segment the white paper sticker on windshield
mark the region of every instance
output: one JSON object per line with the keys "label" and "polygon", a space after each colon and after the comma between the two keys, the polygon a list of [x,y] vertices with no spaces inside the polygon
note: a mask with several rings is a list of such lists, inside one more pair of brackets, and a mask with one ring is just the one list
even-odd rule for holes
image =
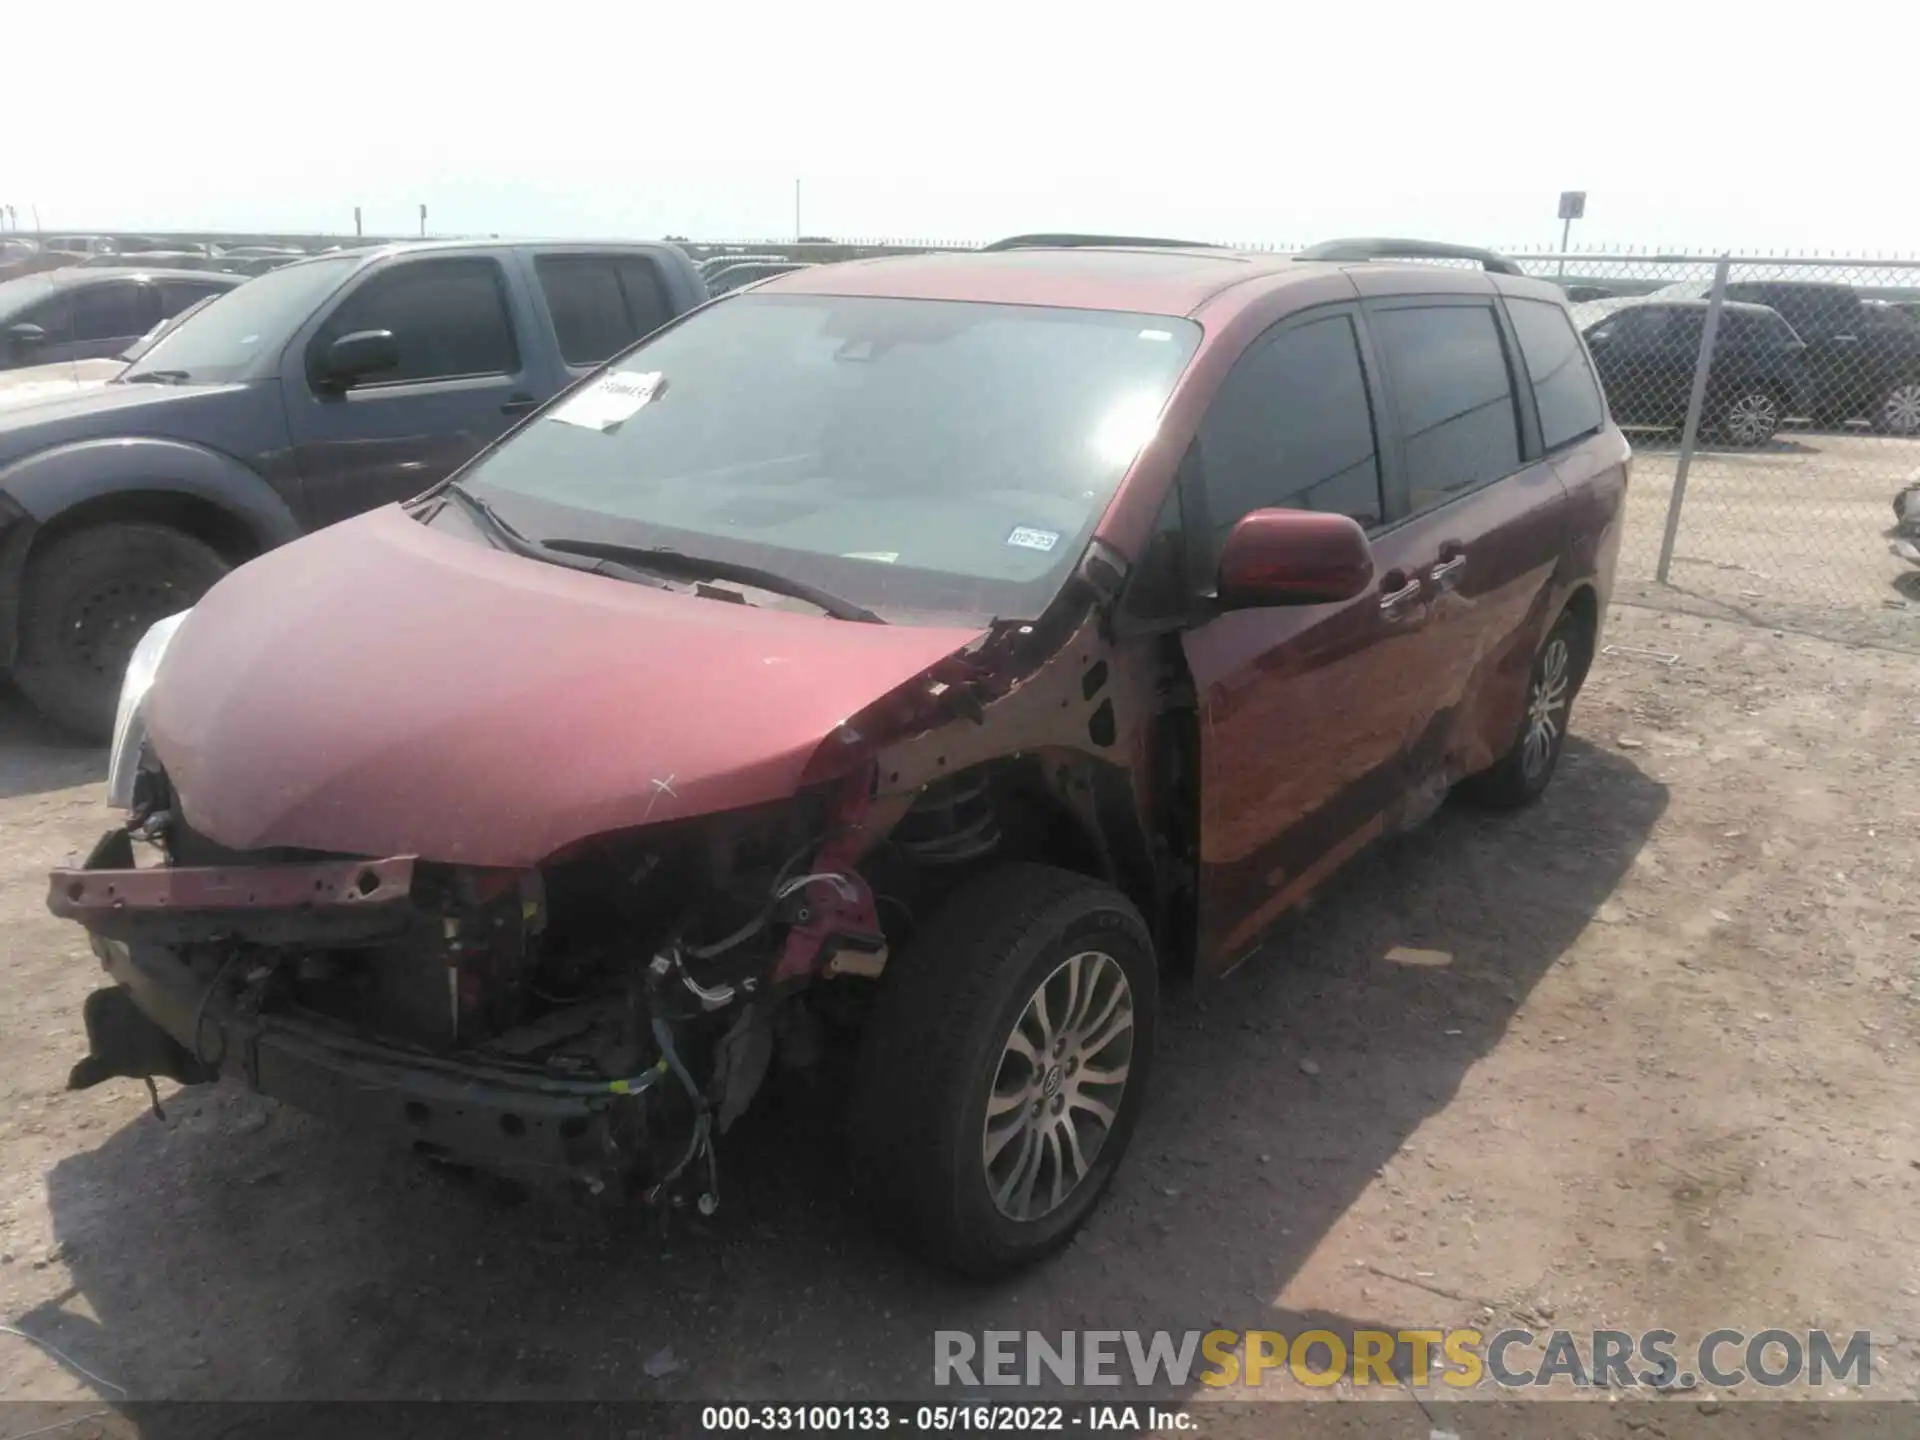
{"label": "white paper sticker on windshield", "polygon": [[665,387],[662,373],[614,371],[601,376],[571,396],[549,413],[547,418],[608,434],[659,395]]}
{"label": "white paper sticker on windshield", "polygon": [[1144,329],[1139,332],[1138,339],[1163,342],[1170,341],[1174,338],[1172,332],[1159,329]]}
{"label": "white paper sticker on windshield", "polygon": [[846,552],[839,558],[844,558],[890,564],[896,563],[899,557],[899,552]]}
{"label": "white paper sticker on windshield", "polygon": [[1060,538],[1060,532],[1022,526],[1013,529],[1004,542],[1009,546],[1024,548],[1045,552],[1049,552],[1054,549]]}

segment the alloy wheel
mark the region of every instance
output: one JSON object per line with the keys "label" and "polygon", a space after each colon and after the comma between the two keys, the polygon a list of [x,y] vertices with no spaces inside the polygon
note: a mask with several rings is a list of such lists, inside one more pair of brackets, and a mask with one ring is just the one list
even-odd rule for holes
{"label": "alloy wheel", "polygon": [[1547,764],[1562,730],[1569,689],[1570,649],[1564,637],[1554,636],[1542,654],[1529,695],[1528,724],[1523,746],[1522,768],[1529,781],[1540,775]]}
{"label": "alloy wheel", "polygon": [[1890,433],[1902,435],[1920,435],[1920,382],[1907,382],[1895,386],[1887,395],[1882,405],[1882,419],[1884,427]]}
{"label": "alloy wheel", "polygon": [[1756,391],[1739,397],[1728,408],[1723,421],[1723,432],[1731,442],[1741,445],[1761,444],[1771,438],[1778,428],[1778,411],[1773,397],[1765,392]]}
{"label": "alloy wheel", "polygon": [[989,1190],[1000,1213],[1015,1221],[1036,1221],[1057,1210],[1088,1177],[1117,1119],[1129,1074],[1135,1030],[1134,996],[1122,967],[1111,955],[1089,950],[1072,956],[1053,970],[1033,992],[1005,1041],[988,1100],[982,1138],[982,1158]]}

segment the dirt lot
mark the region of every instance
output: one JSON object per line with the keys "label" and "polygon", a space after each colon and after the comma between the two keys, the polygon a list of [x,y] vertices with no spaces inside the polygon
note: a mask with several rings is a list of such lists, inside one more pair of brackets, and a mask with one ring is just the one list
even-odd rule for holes
{"label": "dirt lot", "polygon": [[[131,1081],[72,1096],[60,1087],[83,1046],[77,1008],[98,975],[79,935],[45,913],[43,872],[105,827],[99,755],[61,748],[13,708],[0,715],[0,933],[5,933],[0,1315],[136,1397],[913,1397],[927,1394],[935,1328],[1405,1328],[1540,1316],[1573,1328],[1872,1328],[1878,1395],[1913,1397],[1920,1377],[1920,1264],[1911,1245],[1919,1166],[1920,669],[1912,657],[1691,617],[1618,609],[1606,640],[1680,657],[1672,666],[1623,648],[1598,659],[1554,793],[1531,813],[1500,820],[1449,807],[1426,830],[1373,852],[1255,960],[1212,991],[1174,994],[1153,1097],[1130,1161],[1093,1225],[1055,1264],[1001,1288],[956,1287],[868,1236],[848,1199],[825,1106],[798,1096],[764,1110],[724,1145],[725,1206],[711,1223],[619,1221],[442,1177],[382,1147],[226,1089],[166,1093],[163,1123]],[[0,1399],[115,1396],[16,1336],[0,1334]]]}
{"label": "dirt lot", "polygon": [[[1920,573],[1888,551],[1887,536],[1893,524],[1892,498],[1903,485],[1920,477],[1920,441],[1881,436],[1856,428],[1844,432],[1782,431],[1768,446],[1746,450],[1703,445],[1691,467],[1669,583],[1655,603],[1687,602],[1704,613],[1805,630],[1834,638],[1920,648]],[[1679,454],[1674,437],[1636,433],[1630,519],[1619,566],[1619,597],[1654,600],[1653,581]]]}

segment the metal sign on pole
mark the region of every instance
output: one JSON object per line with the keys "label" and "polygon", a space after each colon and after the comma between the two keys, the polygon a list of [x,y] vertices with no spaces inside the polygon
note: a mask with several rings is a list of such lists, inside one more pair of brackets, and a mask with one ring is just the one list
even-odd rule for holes
{"label": "metal sign on pole", "polygon": [[1564,274],[1566,253],[1569,245],[1570,229],[1573,220],[1583,218],[1587,195],[1582,191],[1564,191],[1559,196],[1558,216],[1563,222],[1558,273]]}
{"label": "metal sign on pole", "polygon": [[419,231],[421,238],[425,238],[427,231],[427,207],[425,203],[419,204]]}
{"label": "metal sign on pole", "polygon": [[362,223],[362,214],[361,207],[355,205],[354,210],[354,221],[356,238],[363,236]]}

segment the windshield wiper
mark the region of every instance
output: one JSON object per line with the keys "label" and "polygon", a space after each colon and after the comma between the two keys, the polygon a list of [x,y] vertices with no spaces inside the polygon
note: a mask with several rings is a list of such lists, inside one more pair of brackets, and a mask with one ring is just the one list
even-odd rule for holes
{"label": "windshield wiper", "polygon": [[144,381],[174,385],[188,384],[191,380],[189,372],[183,369],[153,369],[120,376],[121,383],[136,383]]}
{"label": "windshield wiper", "polygon": [[466,490],[456,482],[449,482],[438,494],[454,501],[498,547],[523,557],[589,573],[594,573],[655,588],[671,589],[662,579],[607,557],[591,557],[570,553],[530,539],[500,516],[488,502]]}
{"label": "windshield wiper", "polygon": [[739,562],[695,556],[666,547],[633,547],[598,541],[557,538],[544,542],[549,548],[612,560],[624,560],[671,575],[729,581],[796,598],[819,608],[833,618],[861,623],[884,624],[883,618],[874,612],[813,585],[765,568]]}

